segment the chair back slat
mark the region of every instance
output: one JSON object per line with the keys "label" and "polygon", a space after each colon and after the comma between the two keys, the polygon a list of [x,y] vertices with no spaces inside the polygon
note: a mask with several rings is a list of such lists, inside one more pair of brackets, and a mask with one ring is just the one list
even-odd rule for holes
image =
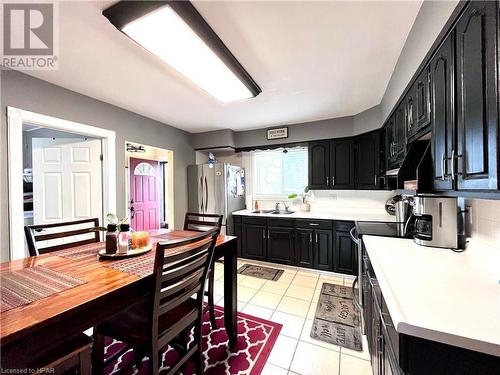
{"label": "chair back slat", "polygon": [[197,293],[197,304],[200,315],[203,310],[203,293],[208,272],[212,259],[215,245],[219,230],[215,229],[207,232],[201,232],[192,237],[186,239],[162,242],[158,243],[156,249],[154,271],[154,279],[153,318],[153,335],[157,336],[162,334],[157,331],[158,327],[155,323],[164,314],[169,312],[190,298]]}
{"label": "chair back slat", "polygon": [[205,231],[210,230],[216,228],[221,228],[223,219],[223,215],[214,214],[194,213],[189,213],[189,212],[185,214],[184,230],[200,231]]}
{"label": "chair back slat", "polygon": [[170,297],[174,297],[182,293],[183,291],[188,290],[195,288],[200,285],[199,281],[202,276],[203,272],[203,268],[197,270],[187,277],[185,277],[173,283],[165,283],[160,290],[160,306],[164,300]]}
{"label": "chair back slat", "polygon": [[34,256],[71,247],[83,245],[100,241],[100,235],[98,231],[93,231],[90,229],[99,226],[99,218],[90,218],[81,220],[65,222],[37,225],[29,225],[24,227],[29,252],[30,256]]}
{"label": "chair back slat", "polygon": [[160,302],[166,298],[172,297],[181,294],[185,290],[190,289],[199,285],[199,280],[202,276],[203,272],[203,268],[195,270],[192,274],[187,277],[182,278],[170,283],[166,282],[160,290]]}
{"label": "chair back slat", "polygon": [[183,265],[181,267],[171,268],[165,270],[162,275],[162,285],[166,283],[171,283],[175,282],[183,277],[187,273],[191,273],[203,267],[206,261],[207,256],[203,256],[205,257],[197,258],[194,260],[187,263],[183,261]]}
{"label": "chair back slat", "polygon": [[182,294],[179,295],[174,298],[170,299],[163,303],[158,306],[158,317],[174,309],[190,298],[193,294],[197,294],[200,290],[200,285],[190,289],[185,290]]}
{"label": "chair back slat", "polygon": [[68,249],[68,248],[80,246],[93,243],[100,242],[92,238],[93,239],[84,240],[73,242],[47,247],[42,248],[38,249],[39,256],[41,254],[43,254],[48,253],[60,250]]}

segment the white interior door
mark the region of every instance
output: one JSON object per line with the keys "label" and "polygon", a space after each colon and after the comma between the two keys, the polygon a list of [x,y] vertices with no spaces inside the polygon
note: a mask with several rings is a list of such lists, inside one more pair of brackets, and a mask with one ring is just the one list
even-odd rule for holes
{"label": "white interior door", "polygon": [[33,211],[34,224],[41,224],[85,219],[86,218],[99,217],[102,225],[102,163],[100,159],[101,151],[101,140],[93,140],[62,138],[37,138],[32,141],[33,171]]}

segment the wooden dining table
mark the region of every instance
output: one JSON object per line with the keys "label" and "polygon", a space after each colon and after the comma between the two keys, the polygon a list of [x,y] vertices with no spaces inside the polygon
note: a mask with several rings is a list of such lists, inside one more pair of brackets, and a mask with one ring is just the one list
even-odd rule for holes
{"label": "wooden dining table", "polygon": [[[28,363],[30,358],[69,340],[151,294],[152,290],[152,274],[141,277],[135,274],[121,271],[108,267],[117,261],[100,259],[97,255],[83,257],[79,259],[69,259],[52,252],[42,255],[30,257],[0,264],[0,272],[15,271],[37,266],[41,266],[85,281],[85,283],[38,300],[23,306],[13,308],[0,314],[0,347],[2,368],[21,368],[23,363]],[[236,343],[237,337],[237,244],[236,237],[219,234],[214,253],[214,259],[224,259],[224,323],[230,344]],[[154,251],[156,243],[165,240],[176,240],[189,237],[200,233],[191,231],[177,230],[159,230],[150,233]],[[101,242],[103,249],[105,243]]]}

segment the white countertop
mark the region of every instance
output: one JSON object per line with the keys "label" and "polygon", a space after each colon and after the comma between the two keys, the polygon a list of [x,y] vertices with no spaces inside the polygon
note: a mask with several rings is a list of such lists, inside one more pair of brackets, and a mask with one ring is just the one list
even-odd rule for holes
{"label": "white countertop", "polygon": [[235,215],[251,216],[262,217],[289,218],[294,219],[319,219],[332,220],[355,221],[368,221],[395,222],[395,216],[390,215],[381,210],[362,210],[354,208],[352,209],[341,209],[329,212],[305,212],[297,211],[291,214],[266,214],[252,213],[253,210],[241,210],[231,213]]}
{"label": "white countertop", "polygon": [[370,236],[363,236],[363,240],[395,326],[398,332],[494,355],[500,357],[500,249],[492,248],[477,241],[470,241],[464,253],[456,253],[451,250],[419,246],[410,239],[406,239]]}

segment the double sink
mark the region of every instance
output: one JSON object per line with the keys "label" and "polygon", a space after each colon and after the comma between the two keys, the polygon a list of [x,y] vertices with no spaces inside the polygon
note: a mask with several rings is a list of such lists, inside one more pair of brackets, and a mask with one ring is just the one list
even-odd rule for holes
{"label": "double sink", "polygon": [[294,213],[296,211],[284,210],[256,210],[251,212],[253,214],[285,214],[285,215]]}

